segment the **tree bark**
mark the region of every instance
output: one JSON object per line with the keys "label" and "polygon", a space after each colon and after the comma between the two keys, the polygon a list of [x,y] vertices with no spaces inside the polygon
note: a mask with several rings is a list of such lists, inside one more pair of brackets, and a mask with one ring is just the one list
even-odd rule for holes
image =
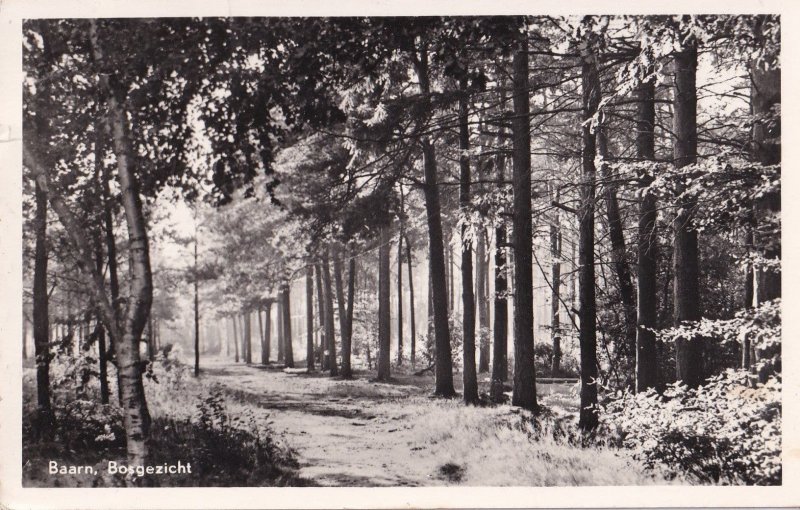
{"label": "tree bark", "polygon": [[49,434],[53,424],[53,415],[51,401],[49,368],[50,360],[49,335],[49,299],[47,285],[48,251],[47,242],[47,193],[36,181],[35,186],[35,200],[36,204],[35,219],[35,244],[34,267],[33,300],[33,328],[36,365],[37,395],[37,403],[39,416],[42,420],[43,433]]}
{"label": "tree bark", "polygon": [[512,123],[513,149],[513,235],[514,269],[514,361],[515,365],[512,401],[512,405],[524,408],[534,412],[538,411],[535,377],[534,355],[533,314],[531,187],[530,122],[530,105],[528,77],[528,56],[527,33],[522,33],[513,57],[513,94],[514,116]]}
{"label": "tree bark", "polygon": [[251,312],[247,311],[242,315],[243,321],[245,361],[248,365],[252,363],[252,344],[251,321]]}
{"label": "tree bark", "polygon": [[342,356],[341,377],[347,379],[352,378],[351,356],[352,354],[352,341],[355,283],[355,277],[356,267],[354,254],[350,253],[349,261],[348,282],[346,329],[346,333],[342,333]]}
{"label": "tree bark", "polygon": [[306,365],[309,372],[314,371],[314,321],[313,298],[313,266],[309,265],[306,268],[306,322],[307,344],[306,353],[307,361]]}
{"label": "tree bark", "polygon": [[478,226],[476,236],[477,236],[476,257],[476,300],[478,316],[478,328],[477,333],[479,358],[478,356],[478,372],[483,373],[488,372],[490,367],[490,340],[488,300],[488,263],[486,249],[486,232],[484,226]]}
{"label": "tree bark", "polygon": [[390,322],[391,318],[390,307],[390,245],[391,239],[388,225],[380,227],[379,248],[378,317],[378,351],[377,377],[378,381],[388,381],[390,377]]}
{"label": "tree bark", "polygon": [[342,346],[344,348],[345,339],[349,336],[347,320],[347,307],[344,293],[343,274],[343,251],[341,246],[337,245],[334,251],[333,263],[335,287],[337,302],[340,330],[340,335]]}
{"label": "tree bark", "polygon": [[195,353],[194,376],[198,378],[200,370],[200,326],[199,303],[198,261],[198,253],[197,232],[195,229],[194,258],[194,326],[195,332],[194,347]]}
{"label": "tree bark", "polygon": [[[640,392],[658,386],[656,339],[655,330],[657,326],[657,258],[658,254],[657,237],[657,203],[655,195],[644,191],[639,207],[637,256],[638,284],[636,356],[636,391]],[[649,81],[639,86],[636,91],[637,106],[636,141],[637,157],[642,160],[655,160],[655,86],[653,81]],[[642,183],[643,188],[649,185],[652,178],[645,178]]]}
{"label": "tree bark", "polygon": [[[402,365],[403,353],[403,298],[402,294],[403,290],[402,279],[402,251],[404,227],[402,217],[399,220],[400,223],[398,239],[397,258],[398,267],[397,274],[397,294],[398,298],[397,305],[397,309],[398,347],[397,358],[398,366]],[[403,200],[402,197],[402,188],[401,191],[401,204]]]}
{"label": "tree bark", "polygon": [[277,359],[278,363],[285,363],[285,343],[284,314],[283,309],[285,305],[282,294],[282,287],[278,289],[276,316],[277,321],[276,328],[276,337],[278,350],[277,355]]}
{"label": "tree bark", "polygon": [[336,357],[335,328],[334,322],[333,293],[330,270],[330,251],[327,247],[325,253],[323,260],[324,300],[325,298],[325,325],[326,351],[327,365],[330,371],[330,376],[338,376],[338,369]]}
{"label": "tree bark", "polygon": [[[508,362],[507,358],[508,344],[508,312],[507,293],[508,289],[507,274],[506,243],[507,239],[505,223],[501,220],[495,228],[495,240],[494,307],[492,363],[492,379],[490,391],[490,396],[493,402],[501,402],[504,397],[504,384],[508,379]],[[498,186],[502,191],[504,187],[506,158],[500,152],[496,157]],[[505,93],[501,93],[500,103],[503,110],[505,109],[506,101]],[[505,135],[505,130],[501,128],[501,135]],[[501,141],[505,138],[501,137]]]}
{"label": "tree bark", "polygon": [[[585,122],[582,132],[582,165],[581,206],[579,216],[579,290],[580,324],[579,334],[581,357],[581,402],[579,426],[584,431],[593,430],[598,426],[597,405],[597,386],[596,317],[594,240],[595,163],[596,151],[595,139],[590,125]],[[587,121],[595,115],[600,101],[600,82],[595,54],[587,50],[582,56],[583,120]]]}
{"label": "tree bark", "polygon": [[[674,222],[673,282],[674,302],[673,318],[675,327],[687,322],[699,321],[702,315],[700,304],[698,234],[694,227],[694,211],[696,204],[693,200],[681,198],[676,204],[677,213]],[[673,155],[677,169],[695,163],[697,155],[697,96],[696,79],[697,57],[697,43],[693,39],[684,43],[684,48],[675,54],[674,60],[675,70],[673,114],[673,124],[674,140]],[[700,385],[704,378],[703,355],[703,338],[697,338],[676,340],[676,378],[693,388]]]}
{"label": "tree bark", "polygon": [[290,294],[290,283],[285,283],[282,287],[282,291],[281,292],[283,304],[282,308],[283,319],[282,323],[283,329],[283,335],[282,342],[284,346],[284,365],[289,368],[294,368],[291,321]]}
{"label": "tree bark", "polygon": [[[423,155],[424,179],[423,189],[425,201],[429,240],[429,267],[431,281],[433,317],[435,337],[435,395],[445,397],[455,397],[453,374],[448,311],[447,282],[445,275],[445,266],[444,245],[441,218],[441,209],[438,182],[435,148],[432,140],[427,136],[423,136],[420,141]],[[416,63],[416,70],[423,98],[422,111],[430,112],[430,85],[428,73],[428,57],[427,48],[423,48]]]}
{"label": "tree bark", "polygon": [[412,367],[415,365],[416,357],[416,335],[415,312],[415,300],[413,282],[412,259],[411,246],[406,235],[406,252],[407,262],[409,293],[410,302],[409,306],[410,318],[410,350],[411,348],[410,359]]}
{"label": "tree bark", "polygon": [[[474,404],[478,402],[478,390],[476,364],[475,301],[473,274],[472,251],[471,243],[464,240],[467,230],[467,225],[462,225],[461,235],[462,241],[461,266],[462,288],[463,366],[463,396],[466,404]],[[471,171],[468,153],[469,147],[469,107],[467,93],[467,80],[466,76],[460,80],[459,119],[460,179],[460,193],[459,200],[463,215],[467,213],[471,202],[470,191]]]}
{"label": "tree bark", "polygon": [[238,363],[239,361],[239,347],[238,332],[237,325],[238,319],[235,313],[231,318],[233,325],[234,336],[235,358],[235,362]]}
{"label": "tree bark", "polygon": [[[549,229],[551,256],[552,257],[551,266],[551,338],[553,346],[553,353],[551,365],[551,377],[559,377],[561,370],[562,351],[561,346],[560,313],[559,315],[561,296],[560,292],[561,276],[561,251],[562,237],[560,223],[560,216],[558,211],[554,211],[552,221]],[[559,195],[556,190],[554,197],[557,202],[559,199]]]}
{"label": "tree bark", "polygon": [[325,353],[328,349],[327,336],[327,314],[325,305],[324,292],[322,281],[322,267],[320,263],[315,264],[318,310],[319,314],[320,334],[320,362],[321,370],[329,370],[329,360]]}
{"label": "tree bark", "polygon": [[262,353],[262,362],[264,365],[268,365],[270,361],[271,351],[271,345],[272,319],[271,315],[272,305],[272,300],[268,299],[265,304],[264,341],[264,350]]}

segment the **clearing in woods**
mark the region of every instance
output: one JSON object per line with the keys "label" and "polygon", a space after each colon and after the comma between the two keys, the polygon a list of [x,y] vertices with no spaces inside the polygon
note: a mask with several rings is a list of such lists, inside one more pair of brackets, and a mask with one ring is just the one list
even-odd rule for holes
{"label": "clearing in woods", "polygon": [[[431,397],[433,381],[430,375],[395,374],[391,383],[372,382],[365,373],[357,373],[354,380],[333,379],[321,373],[307,373],[305,369],[284,369],[275,365],[268,366],[235,364],[223,359],[208,359],[201,374],[202,384],[217,387],[237,409],[250,409],[255,419],[268,421],[284,443],[294,451],[301,466],[299,475],[317,486],[421,486],[462,484],[469,485],[614,485],[659,483],[622,452],[604,448],[580,448],[545,438],[532,439],[530,425],[523,414],[507,405],[492,407],[464,407],[458,399],[450,401]],[[539,385],[542,402],[557,414],[567,417],[574,410],[563,407],[565,401],[574,406],[575,399],[569,395],[571,387],[565,384]]]}

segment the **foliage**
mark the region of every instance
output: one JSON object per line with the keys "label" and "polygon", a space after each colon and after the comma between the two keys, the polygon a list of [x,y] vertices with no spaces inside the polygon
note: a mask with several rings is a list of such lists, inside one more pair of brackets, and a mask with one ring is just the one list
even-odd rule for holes
{"label": "foliage", "polygon": [[780,484],[781,478],[781,382],[776,378],[770,378],[766,384],[751,385],[749,372],[729,369],[724,373],[711,378],[707,384],[695,390],[678,383],[670,385],[662,396],[652,390],[634,395],[626,392],[617,394],[608,401],[601,416],[606,433],[625,447],[632,449],[634,457],[642,461],[648,468],[667,467],[674,477],[682,473],[691,474],[703,482],[732,484],[737,483],[764,485]]}

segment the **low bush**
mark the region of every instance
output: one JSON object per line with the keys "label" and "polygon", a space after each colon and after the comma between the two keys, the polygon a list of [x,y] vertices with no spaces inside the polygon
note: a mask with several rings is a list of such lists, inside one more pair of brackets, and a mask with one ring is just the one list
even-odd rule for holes
{"label": "low bush", "polygon": [[665,468],[675,476],[687,474],[705,483],[772,485],[781,484],[781,381],[772,376],[766,384],[753,385],[748,371],[728,370],[710,379],[707,384],[696,389],[691,389],[681,384],[671,384],[661,396],[653,390],[639,394],[619,393],[605,404],[605,411],[601,413],[605,434],[623,446],[631,449],[634,456],[649,468]]}

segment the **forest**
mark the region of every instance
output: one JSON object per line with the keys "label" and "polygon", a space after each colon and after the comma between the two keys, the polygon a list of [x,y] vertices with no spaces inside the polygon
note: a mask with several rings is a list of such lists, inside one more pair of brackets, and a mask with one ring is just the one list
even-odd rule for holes
{"label": "forest", "polygon": [[27,19],[23,24],[23,339],[23,485],[29,487],[213,486],[328,486],[781,485],[781,104],[780,17],[776,15],[521,16]]}

